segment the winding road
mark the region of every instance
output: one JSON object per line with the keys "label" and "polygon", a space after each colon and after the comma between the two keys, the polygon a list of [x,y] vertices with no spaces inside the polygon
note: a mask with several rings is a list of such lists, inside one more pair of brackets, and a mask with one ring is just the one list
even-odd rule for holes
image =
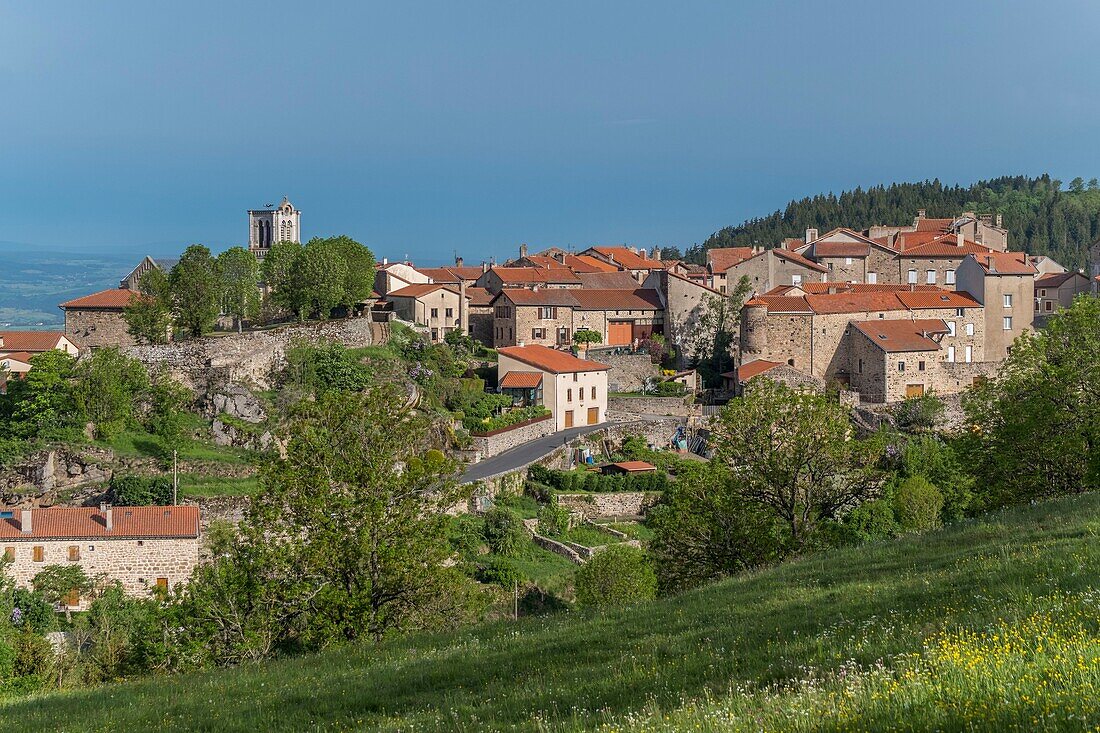
{"label": "winding road", "polygon": [[526,466],[567,443],[570,439],[607,427],[609,422],[596,425],[588,425],[571,428],[534,440],[469,466],[461,479],[461,483],[470,483]]}

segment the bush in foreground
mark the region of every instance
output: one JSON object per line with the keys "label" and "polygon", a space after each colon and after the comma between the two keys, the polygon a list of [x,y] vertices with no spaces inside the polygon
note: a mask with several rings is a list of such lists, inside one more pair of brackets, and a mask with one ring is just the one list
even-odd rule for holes
{"label": "bush in foreground", "polygon": [[657,591],[657,578],[650,560],[642,550],[628,545],[614,544],[597,554],[576,572],[576,598],[579,605],[598,609],[622,606],[655,598]]}

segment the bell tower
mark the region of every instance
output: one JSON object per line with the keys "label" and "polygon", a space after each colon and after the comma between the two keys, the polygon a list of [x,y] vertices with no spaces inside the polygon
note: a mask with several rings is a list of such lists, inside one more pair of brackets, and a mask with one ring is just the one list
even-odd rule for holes
{"label": "bell tower", "polygon": [[249,250],[259,259],[263,259],[274,243],[284,241],[300,243],[300,213],[285,196],[277,208],[270,205],[265,209],[248,211],[249,221]]}

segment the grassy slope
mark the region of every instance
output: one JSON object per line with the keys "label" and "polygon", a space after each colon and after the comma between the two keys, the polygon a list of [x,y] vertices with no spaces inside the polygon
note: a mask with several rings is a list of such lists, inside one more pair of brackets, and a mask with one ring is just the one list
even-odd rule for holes
{"label": "grassy slope", "polygon": [[[398,640],[376,649],[339,651],[258,667],[155,680],[40,698],[0,706],[0,730],[60,729],[99,730],[117,729],[290,730],[369,728],[383,730],[573,730],[608,724],[612,729],[721,730],[738,726],[712,714],[739,696],[730,689],[806,680],[808,667],[827,674],[855,663],[868,666],[918,652],[940,632],[957,628],[983,629],[998,620],[1028,617],[1054,597],[1091,591],[1100,571],[1100,496],[1085,496],[995,515],[941,532],[868,547],[830,552],[704,588],[680,597],[601,616],[571,614],[498,623],[458,633]],[[858,723],[839,723],[820,711],[791,725],[755,724],[756,728],[847,729]],[[927,711],[918,704],[904,719],[919,729]],[[943,729],[959,729],[961,720],[942,719]],[[779,692],[767,704],[785,701]]]}

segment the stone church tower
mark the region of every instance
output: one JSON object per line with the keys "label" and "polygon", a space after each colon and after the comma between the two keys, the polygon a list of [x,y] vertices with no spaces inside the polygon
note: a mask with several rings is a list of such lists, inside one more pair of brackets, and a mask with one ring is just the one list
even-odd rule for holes
{"label": "stone church tower", "polygon": [[249,210],[249,250],[259,259],[263,259],[274,242],[287,241],[300,243],[300,213],[285,196],[280,205],[273,209]]}

